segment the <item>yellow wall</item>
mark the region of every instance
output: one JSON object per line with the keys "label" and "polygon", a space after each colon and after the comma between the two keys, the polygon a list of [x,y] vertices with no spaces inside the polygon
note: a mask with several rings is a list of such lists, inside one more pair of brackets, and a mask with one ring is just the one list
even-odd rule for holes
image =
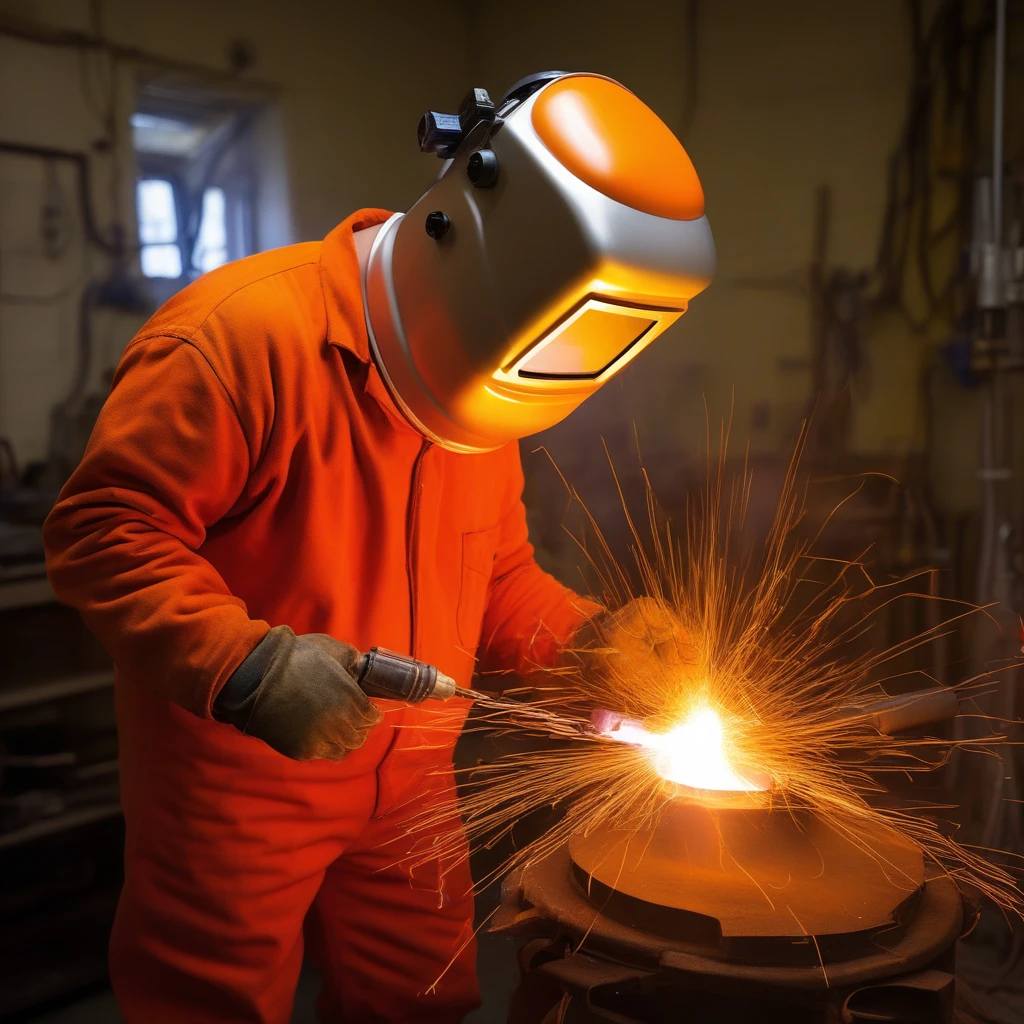
{"label": "yellow wall", "polygon": [[[710,290],[696,300],[681,324],[636,362],[625,383],[642,433],[669,434],[683,446],[703,432],[702,392],[717,416],[727,411],[735,388],[735,433],[758,448],[775,449],[791,432],[806,406],[810,384],[810,316],[804,276],[811,257],[815,188],[828,184],[834,196],[829,261],[860,268],[871,264],[880,228],[886,159],[894,144],[905,108],[909,48],[903,5],[889,0],[795,0],[779,5],[749,0],[715,0],[700,3],[697,28],[698,86],[692,126],[683,139],[705,187],[708,214],[719,251],[719,275]],[[604,72],[628,85],[678,131],[686,99],[686,3],[637,0],[633,3],[528,0],[510,21],[495,7],[487,7],[471,22],[475,76],[487,84],[505,82],[530,71],[551,66]],[[752,423],[755,405],[770,409],[762,429]]]}
{"label": "yellow wall", "polygon": [[[464,90],[468,74],[466,32],[456,0],[423,4],[413,0],[391,0],[379,4],[254,0],[175,0],[169,3],[105,0],[99,6],[104,35],[116,43],[225,70],[229,41],[242,37],[254,46],[257,62],[249,75],[280,86],[280,99],[258,128],[261,149],[260,242],[266,247],[323,236],[352,210],[368,205],[402,208],[414,201],[436,174],[436,160],[416,152],[416,126],[425,105],[456,105]],[[0,287],[6,294],[43,295],[68,289],[66,299],[48,304],[0,303],[0,436],[10,436],[23,463],[45,454],[49,408],[67,391],[73,373],[78,287],[87,271],[101,271],[105,261],[83,251],[77,236],[61,261],[45,259],[39,237],[39,217],[45,191],[45,168],[38,162],[0,155]],[[83,80],[88,79],[96,93],[109,66],[103,56],[0,37],[0,139],[85,150],[103,133],[98,117],[83,95]],[[0,3],[0,13],[57,29],[90,31],[89,0]],[[100,314],[96,318],[98,357],[92,383],[102,389],[102,371],[114,364],[138,319]],[[111,161],[101,156],[95,158],[96,184],[94,199],[101,222],[107,224],[111,211]],[[161,69],[128,61],[120,63],[120,111],[129,116],[135,76],[157,74]],[[134,187],[130,152],[124,152],[118,200],[131,217]],[[73,195],[73,176],[63,167],[57,173],[66,195]],[[424,44],[427,38],[444,39],[444,54]]]}

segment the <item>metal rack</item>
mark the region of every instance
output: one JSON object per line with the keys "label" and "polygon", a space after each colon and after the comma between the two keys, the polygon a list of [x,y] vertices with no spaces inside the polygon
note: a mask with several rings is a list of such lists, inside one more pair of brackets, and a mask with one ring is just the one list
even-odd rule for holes
{"label": "metal rack", "polygon": [[117,759],[113,704],[114,673],[108,659],[75,612],[59,604],[38,562],[0,576],[0,647],[4,652],[0,681],[0,880],[0,1017],[24,1011],[39,1003],[105,980],[107,939],[120,885],[123,829],[116,789]]}
{"label": "metal rack", "polygon": [[0,713],[37,704],[113,687],[114,683],[114,675],[112,671],[89,672],[49,681],[0,688]]}

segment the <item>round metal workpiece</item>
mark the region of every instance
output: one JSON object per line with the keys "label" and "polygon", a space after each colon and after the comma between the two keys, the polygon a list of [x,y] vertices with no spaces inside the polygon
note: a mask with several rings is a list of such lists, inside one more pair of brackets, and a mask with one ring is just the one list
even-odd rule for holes
{"label": "round metal workpiece", "polygon": [[656,825],[646,831],[604,831],[571,839],[569,851],[577,884],[609,915],[634,926],[666,929],[678,936],[725,946],[736,953],[763,945],[756,940],[790,938],[802,943],[810,935],[828,944],[828,937],[901,927],[926,879],[921,850],[884,827],[867,823],[843,830],[810,813],[759,807],[756,795],[739,794],[712,807],[700,801],[670,800]]}
{"label": "round metal workpiece", "polygon": [[926,872],[921,851],[884,829],[864,823],[841,833],[809,813],[779,809],[768,793],[699,794],[692,790],[670,802],[657,825],[641,833],[606,831],[575,839],[543,859],[518,868],[502,883],[503,900],[490,929],[526,940],[519,953],[522,981],[512,1006],[525,1009],[515,1020],[602,1021],[612,1019],[632,1024],[678,1020],[715,1024],[728,1020],[821,1024],[858,1020],[925,1021],[947,1024],[952,1020],[956,940],[964,928],[965,906],[954,881],[933,864]]}
{"label": "round metal workpiece", "polygon": [[834,1024],[841,1020],[927,1021],[944,1024],[951,1022],[956,940],[964,924],[964,907],[956,885],[947,875],[928,876],[901,925],[836,936],[789,936],[728,941],[708,936],[703,940],[679,926],[679,910],[661,919],[653,912],[632,923],[600,893],[585,894],[565,846],[548,857],[514,872],[502,884],[503,901],[489,929],[525,940],[519,951],[522,984],[513,1001],[516,1022],[562,1019],[578,1022],[617,1020],[627,1024],[684,1020],[699,1024],[757,1020],[779,1024]]}

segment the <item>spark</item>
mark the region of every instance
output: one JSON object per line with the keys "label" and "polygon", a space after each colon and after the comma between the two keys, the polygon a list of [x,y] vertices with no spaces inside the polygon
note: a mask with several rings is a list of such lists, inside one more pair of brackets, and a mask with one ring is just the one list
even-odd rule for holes
{"label": "spark", "polygon": [[[807,484],[798,469],[806,427],[785,476],[777,511],[761,545],[751,545],[744,529],[751,492],[750,472],[726,472],[724,427],[716,470],[709,453],[705,487],[688,507],[685,529],[680,537],[663,518],[646,481],[647,526],[638,527],[612,469],[632,543],[634,573],[614,559],[604,533],[571,488],[596,543],[579,544],[606,607],[615,609],[643,594],[659,613],[638,625],[627,657],[604,634],[571,651],[557,670],[538,670],[523,691],[503,696],[527,696],[533,712],[517,721],[497,702],[480,718],[478,727],[516,734],[525,724],[544,736],[544,710],[559,724],[548,747],[522,749],[462,772],[462,811],[470,846],[492,848],[510,837],[518,822],[538,811],[555,815],[538,837],[516,849],[492,874],[476,881],[480,888],[511,869],[544,859],[575,836],[601,829],[650,830],[670,801],[755,796],[775,814],[811,813],[887,868],[873,842],[886,835],[906,838],[921,847],[932,870],[943,871],[963,889],[989,898],[1004,910],[1024,916],[1024,897],[1017,883],[1023,866],[1010,855],[958,843],[952,816],[940,817],[935,798],[914,802],[893,790],[897,778],[917,780],[944,767],[957,750],[998,756],[1005,724],[989,719],[990,734],[969,739],[881,735],[869,710],[892,686],[901,693],[916,674],[931,686],[935,681],[922,672],[907,671],[908,660],[983,609],[949,603],[950,615],[919,634],[884,648],[871,642],[879,613],[897,601],[930,599],[913,589],[915,577],[877,585],[870,575],[867,550],[844,560],[818,553],[824,527],[808,538],[805,525]],[[422,859],[458,854],[465,842],[461,834],[438,838],[427,811],[419,826],[432,836]],[[658,641],[656,620],[676,621],[690,641],[666,652]],[[998,680],[985,673],[955,686],[961,698],[990,691]],[[585,732],[593,709],[608,709],[619,725]]]}

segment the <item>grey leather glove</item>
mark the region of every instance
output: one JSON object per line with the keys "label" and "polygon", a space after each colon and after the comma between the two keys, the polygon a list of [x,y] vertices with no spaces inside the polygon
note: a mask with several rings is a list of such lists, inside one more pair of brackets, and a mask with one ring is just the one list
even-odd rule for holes
{"label": "grey leather glove", "polygon": [[279,752],[298,761],[324,758],[337,761],[363,744],[370,729],[382,720],[382,715],[361,690],[352,674],[359,652],[354,648],[322,633],[297,636],[288,626],[274,627],[227,681],[214,702],[214,717],[260,739]]}

